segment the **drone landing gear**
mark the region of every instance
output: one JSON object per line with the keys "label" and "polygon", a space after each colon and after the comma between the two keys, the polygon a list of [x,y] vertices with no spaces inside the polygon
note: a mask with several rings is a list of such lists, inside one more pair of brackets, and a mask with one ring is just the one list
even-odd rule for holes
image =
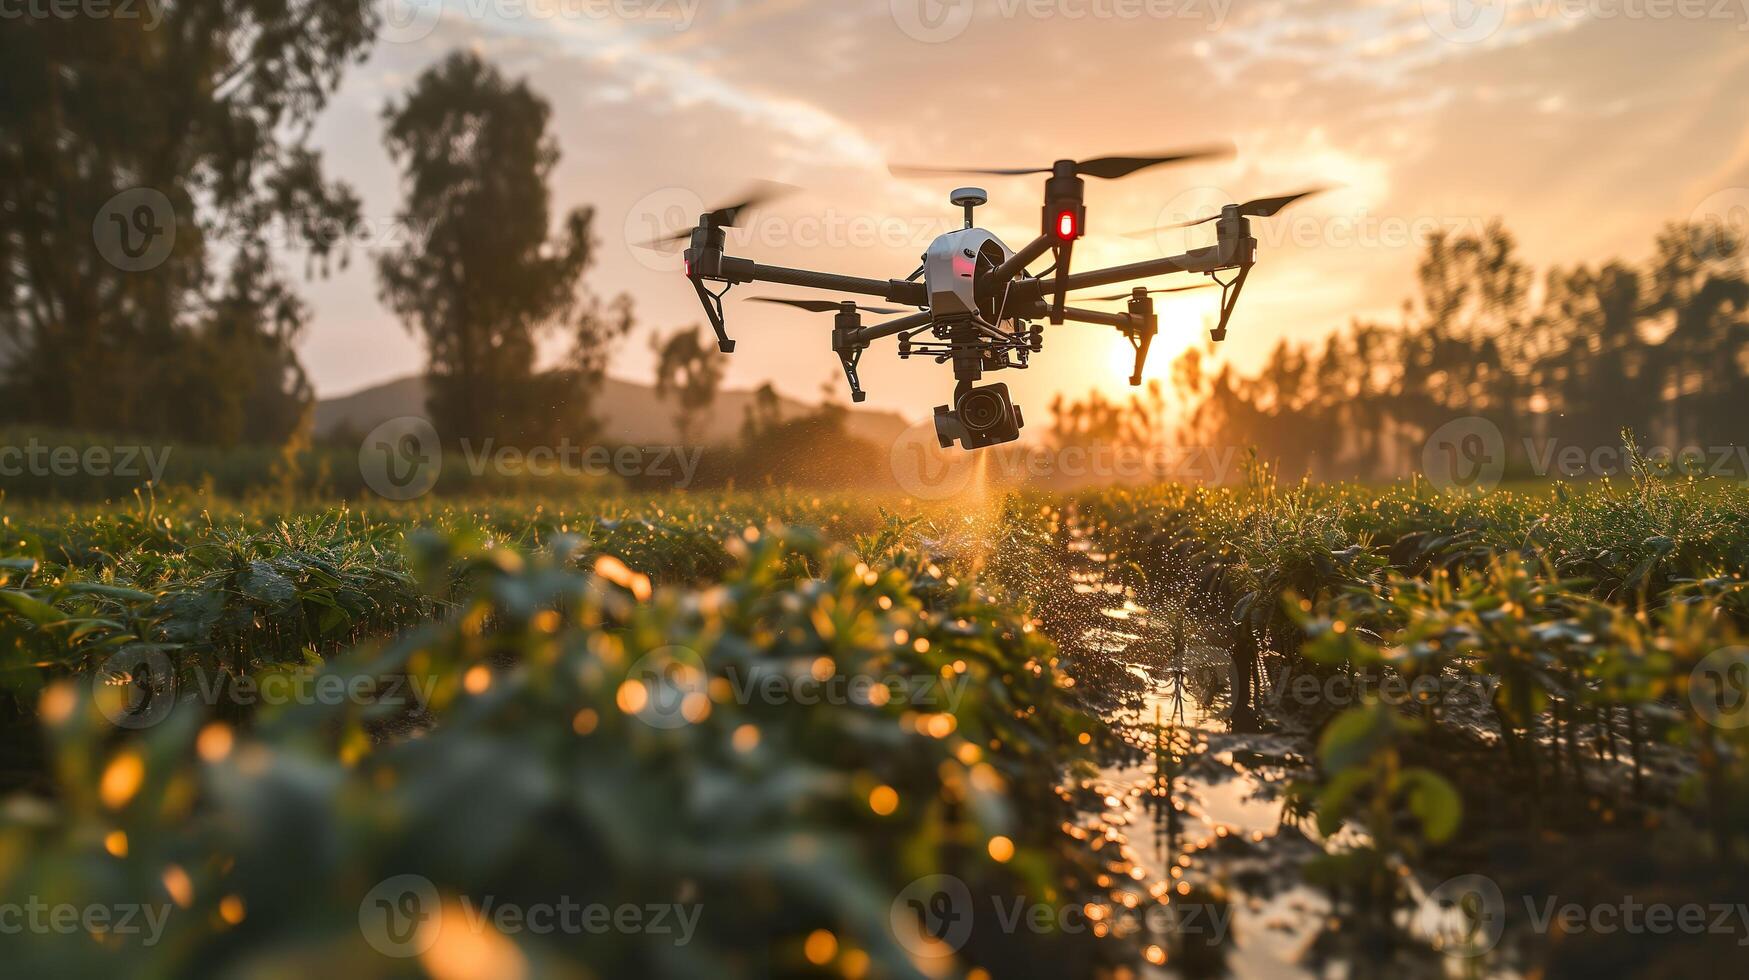
{"label": "drone landing gear", "polygon": [[853,403],[860,403],[866,400],[866,392],[861,388],[858,372],[858,365],[863,352],[868,348],[867,342],[857,340],[861,327],[860,309],[853,303],[843,303],[835,315],[832,342],[833,351],[838,355],[849,386]]}
{"label": "drone landing gear", "polygon": [[1158,328],[1153,299],[1146,289],[1138,287],[1131,296],[1128,309],[1133,326],[1123,330],[1124,335],[1131,345],[1135,353],[1134,369],[1129,380],[1130,386],[1140,386],[1147,356]]}
{"label": "drone landing gear", "polygon": [[866,400],[866,392],[861,388],[858,373],[858,364],[863,351],[867,349],[867,345],[854,345],[847,347],[840,347],[835,343],[834,348],[841,362],[850,389],[852,401],[858,404]]}
{"label": "drone landing gear", "polygon": [[690,280],[704,307],[708,319],[717,337],[720,351],[731,354],[735,349],[735,342],[727,337],[723,308],[723,298],[733,284],[725,285],[722,291],[714,293],[705,288],[699,280],[695,278]]}
{"label": "drone landing gear", "polygon": [[1236,278],[1229,282],[1223,282],[1216,276],[1210,276],[1222,286],[1221,312],[1217,327],[1211,330],[1211,340],[1215,342],[1225,341],[1230,318],[1236,307],[1237,301],[1250,271],[1251,266],[1245,264],[1240,270]]}

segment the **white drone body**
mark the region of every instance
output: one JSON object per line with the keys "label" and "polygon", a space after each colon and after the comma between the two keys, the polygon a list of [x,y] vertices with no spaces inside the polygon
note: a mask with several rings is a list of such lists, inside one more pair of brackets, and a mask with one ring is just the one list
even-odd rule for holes
{"label": "white drone body", "polygon": [[[744,213],[772,195],[769,191],[700,215],[696,228],[668,235],[651,245],[687,240],[683,267],[724,352],[735,350],[726,330],[723,298],[736,283],[764,282],[877,297],[895,306],[865,306],[850,298],[831,301],[765,297],[752,298],[834,316],[830,344],[842,363],[854,402],[865,399],[856,366],[873,341],[896,336],[899,358],[923,358],[953,366],[954,401],[935,410],[937,435],[944,447],[954,441],[971,450],[1017,439],[1024,420],[1002,383],[976,385],[987,372],[1026,367],[1044,345],[1043,323],[1083,322],[1116,328],[1135,350],[1135,366],[1128,383],[1137,386],[1159,323],[1151,294],[1217,286],[1221,289],[1220,317],[1210,339],[1220,341],[1255,260],[1257,243],[1250,233],[1249,218],[1268,217],[1317,190],[1223,206],[1218,213],[1176,227],[1214,223],[1214,244],[1112,268],[1071,271],[1073,247],[1087,232],[1084,177],[1113,180],[1161,165],[1224,157],[1230,148],[1212,147],[1180,152],[1058,161],[1046,167],[990,169],[890,168],[905,177],[969,172],[1002,176],[1045,175],[1040,236],[1016,250],[974,222],[975,208],[988,202],[987,192],[975,187],[956,188],[949,199],[964,210],[964,227],[939,236],[926,249],[920,266],[905,279],[876,279],[770,265],[725,253],[725,229],[737,225]],[[1205,275],[1209,283],[1152,289],[1137,285],[1115,296],[1093,297],[1094,302],[1128,301],[1123,313],[1070,306],[1069,292],[1179,273]],[[862,313],[899,316],[878,323],[863,325]],[[1051,266],[1034,275],[1027,266],[1049,255]]]}

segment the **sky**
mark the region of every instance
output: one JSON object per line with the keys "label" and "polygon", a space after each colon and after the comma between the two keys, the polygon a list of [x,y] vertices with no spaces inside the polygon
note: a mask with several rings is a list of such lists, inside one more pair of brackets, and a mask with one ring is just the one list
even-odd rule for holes
{"label": "sky", "polygon": [[[1129,262],[1209,243],[1209,228],[1125,237],[1221,204],[1333,184],[1338,188],[1254,226],[1261,253],[1219,358],[1251,371],[1281,338],[1315,342],[1358,317],[1398,322],[1423,238],[1433,230],[1465,232],[1500,217],[1535,267],[1645,257],[1667,221],[1749,218],[1749,0],[387,0],[390,25],[366,62],[352,69],[319,120],[312,141],[365,202],[349,268],[303,286],[314,316],[299,349],[319,396],[329,397],[421,370],[421,344],[377,299],[374,255],[416,233],[397,224],[400,178],[382,146],[381,110],[431,64],[458,47],[473,49],[550,100],[561,159],[553,175],[555,211],[594,207],[598,257],[584,282],[595,294],[631,296],[639,326],[610,362],[614,376],[649,381],[651,335],[705,321],[676,257],[636,246],[767,179],[798,188],[730,235],[729,253],[765,262],[885,279],[909,275],[932,237],[959,224],[950,189],[975,182],[991,193],[978,221],[1016,248],[1038,233],[1042,177],[896,179],[888,163],[1009,167],[1230,142],[1230,160],[1159,168],[1116,182],[1088,180],[1088,237],[1076,246],[1075,269]],[[808,401],[844,384],[829,343],[830,317],[745,302],[749,296],[831,296],[751,283],[730,292],[728,387],[774,386]],[[1054,393],[1124,392],[1129,348],[1113,329],[1073,323],[1046,328],[1045,349],[1029,370],[999,375],[1038,419]],[[870,404],[920,419],[952,392],[949,366],[891,357],[890,339],[864,355],[861,373]],[[1206,336],[1219,294],[1208,290],[1165,299],[1149,378],[1167,379],[1170,359]]]}

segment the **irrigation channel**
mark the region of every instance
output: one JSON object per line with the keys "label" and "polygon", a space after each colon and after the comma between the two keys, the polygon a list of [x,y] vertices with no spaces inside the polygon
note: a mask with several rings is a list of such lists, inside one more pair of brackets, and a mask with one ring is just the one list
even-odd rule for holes
{"label": "irrigation channel", "polygon": [[[1408,873],[1407,892],[1423,900],[1399,914],[1400,932],[1390,943],[1362,940],[1335,915],[1327,891],[1307,879],[1308,862],[1366,839],[1352,827],[1323,840],[1312,821],[1292,811],[1288,785],[1314,766],[1314,737],[1294,724],[1235,724],[1233,661],[1226,647],[1208,641],[1225,631],[1178,606],[1146,608],[1107,572],[1107,556],[1070,520],[1067,544],[1068,593],[1055,602],[1045,624],[1090,690],[1084,692],[1125,746],[1094,775],[1070,775],[1060,792],[1080,804],[1081,820],[1062,829],[1108,855],[1105,900],[1091,903],[1068,923],[1142,946],[1148,976],[1280,977],[1506,975],[1498,965],[1443,955],[1435,949],[1445,937],[1475,926],[1459,911],[1428,895],[1440,878]],[[1243,696],[1236,710],[1249,716]]]}

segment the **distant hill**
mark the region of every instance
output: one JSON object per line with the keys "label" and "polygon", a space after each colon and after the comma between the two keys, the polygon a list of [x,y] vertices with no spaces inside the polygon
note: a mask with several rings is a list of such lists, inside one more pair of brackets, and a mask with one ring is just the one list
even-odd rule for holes
{"label": "distant hill", "polygon": [[[340,427],[364,433],[392,417],[425,415],[426,385],[423,376],[411,376],[372,386],[346,395],[317,400],[313,421],[319,438]],[[611,444],[667,445],[677,440],[672,407],[658,399],[652,386],[608,377],[596,405],[597,414],[604,418],[602,441]],[[707,444],[725,444],[737,440],[747,408],[753,403],[753,391],[723,388],[702,423],[698,438]],[[902,416],[892,412],[852,409],[848,418],[849,433],[883,446],[890,445],[909,424]],[[818,407],[780,396],[782,416],[786,419],[814,411]]]}

